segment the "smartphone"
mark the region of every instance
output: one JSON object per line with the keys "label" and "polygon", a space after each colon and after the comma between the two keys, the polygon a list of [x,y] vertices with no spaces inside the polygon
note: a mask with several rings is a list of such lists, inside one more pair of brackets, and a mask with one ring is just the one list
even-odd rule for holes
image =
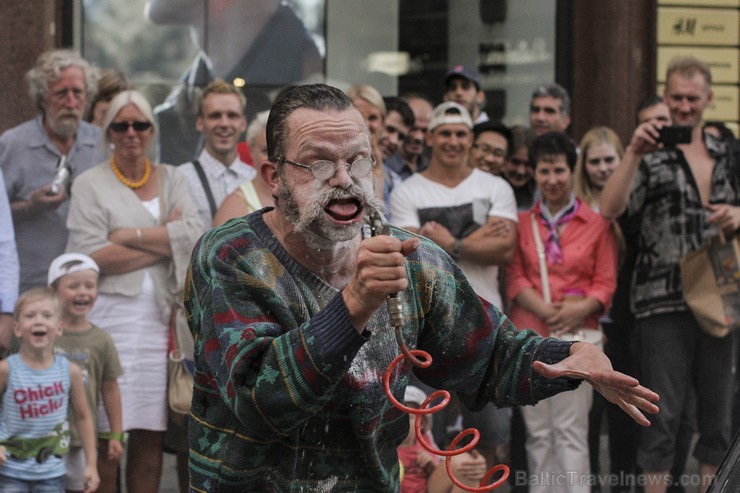
{"label": "smartphone", "polygon": [[692,140],[692,126],[683,126],[677,125],[675,126],[665,126],[660,129],[660,134],[658,140],[660,143],[673,145],[678,144],[689,144]]}

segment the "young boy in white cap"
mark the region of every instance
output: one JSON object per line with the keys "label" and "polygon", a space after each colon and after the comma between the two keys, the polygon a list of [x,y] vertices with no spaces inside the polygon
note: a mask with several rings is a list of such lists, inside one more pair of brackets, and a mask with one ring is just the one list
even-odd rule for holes
{"label": "young boy in white cap", "polygon": [[[116,483],[117,464],[123,453],[123,444],[121,401],[117,378],[123,373],[112,337],[105,331],[89,322],[87,318],[97,298],[99,268],[93,259],[86,255],[77,253],[65,253],[53,260],[48,271],[48,285],[54,290],[60,301],[61,310],[60,323],[64,334],[56,340],[55,352],[63,354],[82,369],[87,400],[95,425],[95,429],[99,430],[97,421],[99,402],[101,396],[111,432],[97,433],[100,440],[98,465],[101,478],[100,491],[115,491]],[[78,434],[72,426],[70,452],[67,456],[67,466],[66,491],[82,491],[84,487],[82,473],[85,463]]]}

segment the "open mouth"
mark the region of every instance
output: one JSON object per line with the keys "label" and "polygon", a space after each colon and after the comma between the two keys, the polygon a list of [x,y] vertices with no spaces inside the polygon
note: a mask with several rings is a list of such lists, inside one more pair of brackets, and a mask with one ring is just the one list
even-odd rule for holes
{"label": "open mouth", "polygon": [[364,206],[362,202],[358,199],[353,197],[352,198],[334,199],[329,201],[324,210],[329,217],[336,222],[343,223],[353,223],[361,220],[363,216]]}
{"label": "open mouth", "polygon": [[34,330],[31,332],[33,336],[38,337],[42,337],[46,336],[47,332],[44,330]]}
{"label": "open mouth", "polygon": [[85,308],[89,306],[90,302],[87,300],[77,300],[73,301],[73,306],[77,308]]}

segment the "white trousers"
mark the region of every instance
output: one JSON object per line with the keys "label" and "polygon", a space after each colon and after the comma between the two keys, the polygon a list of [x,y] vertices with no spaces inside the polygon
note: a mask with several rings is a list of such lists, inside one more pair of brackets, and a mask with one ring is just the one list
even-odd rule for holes
{"label": "white trousers", "polygon": [[526,446],[529,472],[528,481],[530,493],[590,493],[593,480],[590,476],[590,465],[588,440],[589,414],[593,398],[593,387],[584,381],[576,390],[564,392],[544,400],[533,406],[521,407],[527,430]]}

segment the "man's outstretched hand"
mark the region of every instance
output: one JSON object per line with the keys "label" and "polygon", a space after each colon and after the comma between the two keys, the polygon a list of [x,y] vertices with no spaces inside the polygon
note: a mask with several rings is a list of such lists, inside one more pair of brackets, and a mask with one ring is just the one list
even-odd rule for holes
{"label": "man's outstretched hand", "polygon": [[583,379],[587,381],[608,400],[617,405],[638,423],[643,426],[649,426],[650,422],[640,410],[653,414],[659,413],[659,408],[655,404],[659,399],[658,394],[640,385],[637,379],[613,370],[610,360],[600,349],[591,344],[581,342],[571,345],[570,356],[555,364],[549,365],[538,361],[533,364],[534,370],[548,378],[555,378],[563,376]]}

